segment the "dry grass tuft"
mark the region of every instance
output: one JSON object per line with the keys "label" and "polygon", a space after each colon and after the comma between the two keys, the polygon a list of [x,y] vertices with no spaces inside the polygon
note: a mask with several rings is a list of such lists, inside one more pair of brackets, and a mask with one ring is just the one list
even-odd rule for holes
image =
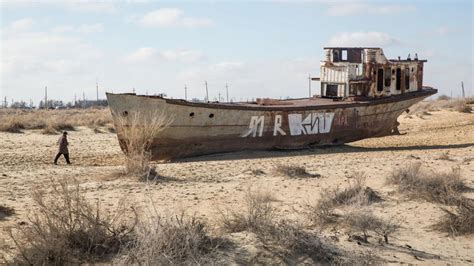
{"label": "dry grass tuft", "polygon": [[269,193],[255,193],[250,191],[249,189],[245,197],[245,212],[240,212],[232,211],[227,214],[221,213],[220,223],[225,232],[239,232],[243,231],[260,232],[262,233],[271,226],[276,216],[275,210],[271,205],[271,203],[274,199]]}
{"label": "dry grass tuft", "polygon": [[127,175],[141,177],[148,175],[150,172],[150,166],[151,154],[150,149],[154,140],[158,134],[170,125],[172,121],[170,118],[163,113],[156,112],[149,117],[145,117],[136,112],[131,112],[125,117],[120,114],[114,115],[119,138],[126,157],[125,160],[125,171]]}
{"label": "dry grass tuft", "polygon": [[307,172],[305,167],[301,166],[286,164],[278,164],[275,168],[275,172],[282,175],[292,178],[296,178],[315,177],[320,177],[320,175],[318,174],[311,174]]}
{"label": "dry grass tuft", "polygon": [[465,235],[469,235],[474,234],[474,204],[468,200],[464,200],[457,205],[455,213],[443,208],[445,215],[441,219],[435,226],[435,228],[441,231],[449,233],[454,236]]}
{"label": "dry grass tuft", "polygon": [[443,173],[430,173],[421,171],[421,163],[416,163],[405,167],[395,170],[389,178],[388,182],[392,184],[398,185],[398,190],[412,198],[421,199],[433,202],[450,205],[458,205],[463,198],[461,193],[469,189],[461,178],[459,168],[453,168],[451,172]]}
{"label": "dry grass tuft", "polygon": [[335,261],[338,255],[338,251],[333,247],[328,244],[323,242],[317,234],[304,230],[301,225],[292,221],[283,219],[277,220],[277,216],[276,209],[271,205],[272,197],[268,194],[256,193],[249,191],[245,197],[246,207],[243,212],[238,212],[222,213],[220,223],[223,229],[227,232],[236,232],[247,231],[255,233],[259,239],[268,245],[275,252],[279,253],[280,257],[288,258],[300,254],[304,254],[312,258],[315,263],[326,263]]}
{"label": "dry grass tuft", "polygon": [[320,225],[325,225],[337,222],[340,216],[333,211],[340,206],[346,206],[355,205],[360,206],[369,205],[373,203],[382,201],[381,197],[372,189],[366,186],[366,178],[364,174],[360,173],[355,173],[349,184],[346,188],[338,188],[322,192],[321,197],[317,204],[312,205],[310,204],[307,205],[307,214],[309,219],[314,223]]}
{"label": "dry grass tuft", "polygon": [[445,152],[441,154],[440,154],[438,158],[436,159],[440,160],[455,161],[449,156],[449,152]]}
{"label": "dry grass tuft", "polygon": [[182,215],[167,219],[159,216],[149,217],[141,219],[135,230],[135,238],[128,246],[122,259],[123,264],[154,265],[181,265],[202,264],[209,261],[213,251],[217,250],[222,242],[219,238],[215,238],[211,237],[204,223],[194,216],[190,217]]}
{"label": "dry grass tuft", "polygon": [[457,106],[455,108],[456,111],[463,113],[471,113],[472,111],[472,107],[467,104],[468,103],[463,102],[459,102]]}
{"label": "dry grass tuft", "polygon": [[0,205],[0,220],[2,220],[7,217],[15,214],[15,210],[11,207],[6,206],[4,205]]}
{"label": "dry grass tuft", "polygon": [[119,204],[122,208],[113,214],[107,213],[100,205],[99,201],[94,205],[88,203],[81,192],[78,183],[70,185],[66,180],[52,181],[49,185],[50,191],[46,191],[38,188],[33,190],[33,197],[35,208],[29,216],[27,224],[16,227],[10,234],[22,256],[17,257],[15,263],[22,264],[52,264],[56,265],[67,264],[78,264],[86,262],[94,262],[108,258],[112,255],[117,254],[123,244],[130,240],[134,225],[129,218],[137,218],[132,208],[125,208],[123,204]]}
{"label": "dry grass tuft", "polygon": [[22,130],[26,128],[25,127],[21,121],[20,121],[14,117],[10,117],[10,118],[0,124],[0,131],[12,133],[22,133]]}

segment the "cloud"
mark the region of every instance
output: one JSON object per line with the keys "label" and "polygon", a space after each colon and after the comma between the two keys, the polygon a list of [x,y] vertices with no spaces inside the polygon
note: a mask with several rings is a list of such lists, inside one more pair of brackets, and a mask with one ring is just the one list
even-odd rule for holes
{"label": "cloud", "polygon": [[158,51],[151,47],[141,47],[127,55],[122,59],[126,63],[132,64],[141,63],[146,63],[151,64],[165,62],[182,62],[189,63],[196,62],[203,58],[203,55],[201,51],[193,50],[181,50],[183,49],[174,50]]}
{"label": "cloud", "polygon": [[55,7],[58,7],[73,11],[95,13],[116,13],[118,10],[118,5],[119,1],[103,0],[101,1],[95,0],[43,0],[39,1],[23,0],[3,0],[1,2],[2,8],[31,8],[37,6],[42,6],[47,5]]}
{"label": "cloud", "polygon": [[2,50],[1,70],[3,75],[15,76],[20,77],[31,74],[49,73],[50,75],[56,73],[75,73],[87,70],[88,66],[103,56],[101,52],[79,38],[67,36],[51,32],[18,32],[3,36],[2,42],[3,45]]}
{"label": "cloud", "polygon": [[400,44],[400,41],[386,33],[378,32],[353,32],[351,33],[342,33],[331,37],[327,45],[332,46],[350,46],[385,47]]}
{"label": "cloud", "polygon": [[77,26],[67,25],[63,25],[57,26],[51,29],[52,32],[57,33],[80,33],[84,34],[99,33],[104,31],[104,26],[100,23],[96,23],[94,24],[84,24]]}
{"label": "cloud", "polygon": [[404,12],[411,12],[416,10],[415,6],[411,5],[383,5],[379,4],[357,3],[347,3],[343,4],[331,4],[327,10],[327,14],[333,16],[343,16],[360,14],[361,15],[383,15],[398,14]]}
{"label": "cloud", "polygon": [[16,20],[11,22],[6,26],[2,29],[2,32],[6,33],[6,34],[22,32],[27,31],[32,29],[34,24],[34,20],[31,18],[21,18],[23,19]]}
{"label": "cloud", "polygon": [[177,8],[161,8],[147,13],[137,21],[141,26],[152,27],[186,27],[190,28],[197,27],[204,27],[213,26],[214,22],[210,19],[206,18],[199,18],[185,17],[182,10]]}

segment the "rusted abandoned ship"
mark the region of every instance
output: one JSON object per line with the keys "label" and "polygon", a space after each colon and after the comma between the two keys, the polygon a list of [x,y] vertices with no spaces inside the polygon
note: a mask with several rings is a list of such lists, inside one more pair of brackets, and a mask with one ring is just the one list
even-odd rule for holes
{"label": "rusted abandoned ship", "polygon": [[[423,87],[423,66],[426,60],[410,59],[386,59],[381,48],[362,48],[326,47],[325,58],[320,65],[320,77],[312,80],[320,80],[321,88],[320,95],[302,99],[281,100],[261,99],[251,103],[223,103],[195,102],[151,96],[128,94],[106,94],[113,116],[126,116],[132,112],[137,112],[145,117],[153,115],[155,110],[160,110],[172,118],[171,125],[155,136],[151,150],[154,159],[169,159],[222,152],[237,151],[249,149],[292,149],[322,145],[341,144],[367,138],[387,135],[397,131],[397,118],[412,105],[431,95],[435,94],[438,90],[428,87]],[[117,127],[118,137],[124,148],[121,129]]]}

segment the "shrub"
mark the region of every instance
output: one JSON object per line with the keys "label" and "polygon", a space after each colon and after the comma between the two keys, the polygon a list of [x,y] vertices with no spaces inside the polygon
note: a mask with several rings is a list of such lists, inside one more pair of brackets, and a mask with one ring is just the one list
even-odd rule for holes
{"label": "shrub", "polygon": [[217,238],[210,237],[207,228],[204,223],[194,216],[190,217],[182,215],[169,219],[158,216],[153,217],[149,217],[140,221],[135,230],[135,239],[126,248],[122,259],[125,264],[151,265],[196,264],[201,264],[206,262],[211,254],[218,248],[222,241]]}
{"label": "shrub", "polygon": [[28,216],[28,224],[16,227],[10,234],[20,252],[21,256],[16,258],[16,263],[23,264],[74,264],[88,262],[94,262],[108,257],[119,252],[121,246],[129,240],[135,224],[129,221],[129,217],[136,218],[135,212],[121,204],[122,208],[113,214],[105,212],[97,201],[94,206],[87,202],[81,192],[77,182],[71,186],[66,180],[51,180],[49,186],[52,190],[47,192],[38,188],[33,191],[33,199],[35,206],[33,213]]}
{"label": "shrub", "polygon": [[403,168],[395,170],[389,178],[389,183],[398,185],[398,190],[412,198],[422,199],[433,202],[451,205],[457,205],[462,199],[462,195],[461,193],[469,189],[461,178],[459,168],[453,168],[451,172],[443,173],[430,173],[421,171],[421,163],[416,163]]}
{"label": "shrub", "polygon": [[319,225],[325,225],[337,222],[337,221],[340,216],[334,212],[334,209],[340,206],[349,206],[353,205],[360,206],[369,205],[375,202],[378,202],[382,200],[380,196],[373,190],[369,187],[367,187],[365,182],[366,178],[363,173],[355,173],[351,180],[348,187],[342,189],[338,187],[337,189],[323,191],[321,194],[321,198],[315,205],[307,204],[307,214],[310,220]]}
{"label": "shrub", "polygon": [[22,133],[22,130],[25,129],[25,125],[13,117],[12,118],[4,122],[0,125],[0,131],[2,131],[12,133]]}
{"label": "shrub", "polygon": [[276,209],[271,206],[270,202],[273,198],[269,194],[257,193],[253,193],[249,190],[245,198],[246,206],[244,212],[231,212],[227,214],[223,214],[220,222],[223,229],[228,232],[234,232],[247,231],[255,233],[259,239],[269,245],[271,245],[280,253],[280,257],[288,258],[297,254],[305,254],[312,258],[314,262],[319,263],[321,262],[326,263],[333,261],[339,255],[335,248],[323,242],[317,234],[304,230],[300,224],[284,219],[276,220]]}
{"label": "shrub", "polygon": [[234,232],[249,231],[257,233],[262,232],[270,228],[276,215],[275,210],[271,205],[272,198],[270,194],[259,193],[255,193],[248,190],[244,200],[245,202],[245,211],[241,212],[231,211],[229,214],[221,213],[221,219],[220,221],[223,229],[228,232]]}
{"label": "shrub", "polygon": [[438,98],[438,100],[449,100],[452,98],[446,95],[440,95]]}
{"label": "shrub", "polygon": [[288,164],[278,164],[275,168],[276,173],[292,178],[316,177],[320,177],[320,175],[318,174],[311,174],[307,172],[305,167],[301,166],[294,165]]}
{"label": "shrub", "polygon": [[126,174],[134,176],[139,176],[140,178],[150,172],[150,167],[149,163],[151,159],[151,154],[150,149],[154,139],[157,135],[171,124],[172,120],[163,113],[156,112],[149,117],[142,116],[136,112],[132,112],[125,117],[119,114],[114,115],[119,138],[125,154],[125,166]]}
{"label": "shrub", "polygon": [[390,243],[389,242],[389,236],[398,231],[400,227],[397,221],[392,218],[386,220],[376,217],[370,210],[365,210],[357,209],[349,214],[347,220],[348,224],[352,230],[358,231],[362,233],[364,242],[368,243],[369,232],[373,232],[383,237],[386,244]]}
{"label": "shrub", "polygon": [[459,102],[455,108],[456,111],[463,113],[471,113],[472,111],[472,107],[467,104],[464,102]]}
{"label": "shrub", "polygon": [[0,220],[4,219],[5,218],[14,214],[15,212],[13,208],[11,207],[10,207],[3,205],[0,204]]}
{"label": "shrub", "polygon": [[455,236],[462,235],[469,235],[474,233],[474,205],[471,200],[465,199],[458,204],[455,212],[453,212],[443,208],[445,215],[441,219],[434,227],[441,231],[447,232]]}

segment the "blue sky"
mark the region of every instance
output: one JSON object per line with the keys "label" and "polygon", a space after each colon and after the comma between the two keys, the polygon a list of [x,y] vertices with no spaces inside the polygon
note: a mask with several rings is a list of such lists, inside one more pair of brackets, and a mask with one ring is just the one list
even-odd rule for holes
{"label": "blue sky", "polygon": [[[385,54],[390,58],[418,54],[419,58],[428,59],[425,69],[425,84],[439,89],[442,94],[459,96],[461,80],[469,95],[473,95],[473,1],[298,1],[137,1],[6,1],[1,1],[1,98],[39,102],[43,95],[44,87],[48,85],[49,97],[69,101],[84,94],[94,100],[96,78],[103,98],[105,91],[124,92],[134,91],[145,94],[164,93],[173,98],[184,98],[184,84],[188,87],[188,98],[201,98],[205,96],[204,81],[208,80],[210,99],[225,95],[225,83],[229,84],[230,97],[237,101],[260,97],[307,97],[308,75],[319,76],[319,64],[323,55],[322,46],[376,46],[384,48]],[[313,83],[314,90],[319,89],[319,84]]]}

